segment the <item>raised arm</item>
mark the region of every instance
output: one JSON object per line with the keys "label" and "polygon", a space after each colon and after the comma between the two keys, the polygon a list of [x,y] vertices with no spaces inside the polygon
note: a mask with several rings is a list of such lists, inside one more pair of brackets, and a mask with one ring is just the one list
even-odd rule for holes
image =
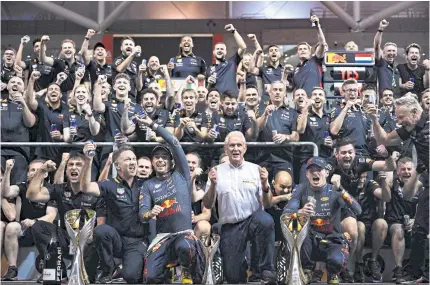
{"label": "raised arm", "polygon": [[347,207],[351,209],[357,216],[360,216],[362,212],[362,209],[359,203],[344,189],[340,191],[338,191],[339,196],[338,200],[339,199],[345,203]]}
{"label": "raised arm", "polygon": [[297,131],[299,134],[303,134],[304,133],[306,129],[308,116],[309,112],[309,108],[311,105],[312,104],[310,99],[305,99],[307,100],[306,104],[308,104],[303,108],[302,113],[298,116],[297,121]]}
{"label": "raised arm", "polygon": [[331,122],[330,127],[330,133],[333,135],[338,135],[339,131],[340,131],[343,123],[348,111],[353,105],[352,101],[348,101],[346,105],[340,112],[335,119]]}
{"label": "raised arm", "polygon": [[124,72],[131,63],[136,55],[136,54],[141,53],[141,47],[139,46],[134,46],[133,49],[132,53],[124,60],[116,66],[116,71],[119,73]]}
{"label": "raised arm", "polygon": [[15,65],[17,65],[24,69],[26,66],[25,62],[23,61],[22,60],[22,55],[24,46],[28,41],[30,39],[28,36],[24,36],[26,37],[21,38],[21,41],[18,50],[16,54],[15,61]]}
{"label": "raised arm", "polygon": [[319,59],[323,58],[325,50],[326,44],[327,46],[326,42],[325,37],[320,25],[319,20],[317,16],[313,15],[311,18],[311,21],[317,24],[317,32],[318,42],[319,44],[315,52],[315,56]]}
{"label": "raised arm", "polygon": [[377,62],[381,59],[382,59],[383,52],[381,48],[382,36],[383,32],[385,29],[389,24],[390,23],[385,20],[385,19],[380,22],[378,31],[377,32],[374,39],[374,43],[373,45],[375,56],[375,62]]}
{"label": "raised arm", "polygon": [[372,170],[375,171],[393,171],[395,170],[397,166],[396,163],[400,156],[400,153],[396,151],[395,151],[384,161],[375,161],[372,165]]}
{"label": "raised arm", "polygon": [[26,194],[26,198],[31,201],[36,202],[47,202],[51,199],[48,189],[43,185],[44,179],[48,176],[48,172],[56,171],[56,165],[52,160],[48,160],[38,169],[33,177],[30,182]]}
{"label": "raised arm", "polygon": [[35,112],[37,110],[38,106],[38,102],[35,97],[34,86],[35,82],[41,75],[39,71],[33,71],[29,80],[28,83],[27,87],[24,93],[25,100],[27,104],[31,111]]}
{"label": "raised arm", "polygon": [[85,104],[83,107],[83,111],[87,114],[88,118],[90,132],[92,136],[97,136],[100,130],[100,123],[96,120],[91,108],[90,104]]}
{"label": "raised arm", "polygon": [[104,76],[98,76],[97,82],[94,84],[93,99],[93,110],[98,113],[103,114],[105,113],[106,107],[104,103],[103,102],[101,92],[101,87],[106,81],[106,77]]}
{"label": "raised arm", "polygon": [[250,128],[247,129],[246,134],[249,138],[251,140],[256,140],[258,136],[259,132],[259,128],[256,117],[255,112],[252,110],[248,110],[247,113],[247,118],[250,122]]}
{"label": "raised arm", "polygon": [[254,52],[248,67],[248,72],[254,75],[259,75],[259,68],[258,61],[260,57],[261,59],[261,53],[262,55],[263,51],[260,47],[260,49],[256,49],[255,52]]}
{"label": "raised arm", "polygon": [[207,191],[203,198],[203,204],[205,208],[212,209],[215,204],[217,194],[216,190],[217,184],[217,168],[215,165],[210,171],[208,176],[209,180],[206,186]]}
{"label": "raised arm", "polygon": [[13,198],[18,196],[19,192],[19,187],[16,185],[10,185],[10,180],[11,172],[14,166],[14,162],[16,162],[12,159],[10,159],[6,161],[5,171],[1,185],[1,196],[7,198]]}
{"label": "raised arm", "polygon": [[[365,111],[366,109],[366,114],[369,116],[372,121],[373,131],[375,139],[377,143],[377,145],[394,146],[399,145],[401,144],[402,140],[399,135],[397,130],[393,130],[392,132],[388,133],[386,133],[379,123],[379,120],[377,116],[377,111],[376,106],[366,106]],[[401,128],[399,131],[402,130]]]}
{"label": "raised arm", "polygon": [[22,116],[24,125],[28,128],[30,128],[34,126],[36,122],[36,117],[31,111],[27,105],[25,100],[24,99],[23,95],[20,94],[15,96],[15,101],[21,104],[22,108]]}
{"label": "raised arm", "polygon": [[41,44],[39,54],[39,58],[41,62],[49,66],[53,66],[54,64],[54,59],[46,56],[46,43],[50,40],[49,36],[44,35],[41,39]]}
{"label": "raised arm", "polygon": [[124,104],[124,110],[121,116],[121,132],[127,136],[133,135],[132,134],[135,132],[136,128],[136,124],[134,124],[132,120],[131,121],[128,115],[128,111],[130,108],[130,102],[128,99]]}
{"label": "raised arm", "polygon": [[225,30],[232,33],[238,46],[238,48],[237,52],[240,57],[242,57],[245,52],[247,47],[246,44],[241,36],[237,31],[232,24],[229,24],[225,26]]}
{"label": "raised arm", "polygon": [[100,182],[105,180],[108,179],[110,170],[112,165],[112,157],[113,153],[110,153],[105,165],[102,171],[99,176],[98,181]]}
{"label": "raised arm", "polygon": [[88,66],[90,62],[90,58],[87,54],[89,43],[89,42],[93,35],[95,35],[95,31],[91,29],[88,29],[87,33],[82,44],[81,49],[79,52],[81,54],[84,61],[85,66]]}
{"label": "raised arm", "polygon": [[94,182],[91,182],[91,170],[94,156],[89,155],[91,152],[96,151],[96,145],[90,142],[87,142],[84,147],[83,151],[85,155],[86,159],[86,161],[82,171],[80,182],[81,190],[84,193],[99,197],[101,193],[100,190],[98,183]]}
{"label": "raised arm", "polygon": [[61,162],[54,176],[54,184],[60,184],[64,183],[64,174],[65,170],[69,157],[69,153],[63,153]]}

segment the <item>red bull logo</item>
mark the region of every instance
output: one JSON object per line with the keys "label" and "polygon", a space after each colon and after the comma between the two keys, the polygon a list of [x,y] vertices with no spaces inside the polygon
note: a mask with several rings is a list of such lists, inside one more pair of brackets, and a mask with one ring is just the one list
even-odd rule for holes
{"label": "red bull logo", "polygon": [[346,54],[340,54],[332,52],[330,52],[326,54],[326,59],[327,63],[331,64],[342,63],[347,63],[347,61]]}
{"label": "red bull logo", "polygon": [[161,212],[158,216],[159,218],[163,218],[172,215],[181,211],[181,207],[177,201],[175,200],[165,200],[160,206],[164,208],[163,212]]}
{"label": "red bull logo", "polygon": [[327,219],[318,218],[316,219],[311,221],[311,224],[317,227],[322,227],[329,224],[329,220]]}
{"label": "red bull logo", "polygon": [[175,200],[165,200],[165,202],[164,200],[160,206],[164,208],[165,209],[171,208],[176,202],[177,204],[177,201]]}

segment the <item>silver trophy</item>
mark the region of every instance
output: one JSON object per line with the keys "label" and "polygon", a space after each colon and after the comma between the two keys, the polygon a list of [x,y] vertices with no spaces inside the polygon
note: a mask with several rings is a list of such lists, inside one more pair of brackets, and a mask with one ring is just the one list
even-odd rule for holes
{"label": "silver trophy", "polygon": [[216,280],[216,276],[214,274],[213,261],[215,254],[217,251],[219,247],[220,240],[220,236],[216,234],[212,234],[213,238],[212,244],[206,245],[206,238],[198,240],[203,244],[203,249],[205,257],[205,269],[203,277],[202,284],[217,284]]}
{"label": "silver trophy", "polygon": [[75,251],[68,285],[88,285],[90,282],[84,264],[84,249],[88,241],[92,235],[96,220],[96,212],[93,210],[76,209],[67,212],[65,216],[65,222],[67,231]]}
{"label": "silver trophy", "polygon": [[291,285],[304,285],[310,282],[307,278],[303,272],[301,264],[300,253],[301,247],[308,233],[309,228],[310,224],[309,220],[305,217],[299,217],[295,214],[283,214],[280,219],[281,219],[281,224],[282,232],[290,250],[290,262],[286,280],[284,284]]}

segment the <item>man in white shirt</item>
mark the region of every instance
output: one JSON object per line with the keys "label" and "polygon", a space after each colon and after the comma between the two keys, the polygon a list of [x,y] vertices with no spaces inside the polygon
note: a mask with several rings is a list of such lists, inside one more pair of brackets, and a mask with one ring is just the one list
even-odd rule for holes
{"label": "man in white shirt", "polygon": [[223,262],[224,275],[228,284],[246,283],[247,279],[245,255],[247,242],[253,240],[257,246],[257,256],[259,256],[259,268],[262,278],[262,284],[276,284],[276,274],[274,268],[273,258],[275,238],[274,222],[272,217],[262,207],[269,205],[271,200],[271,194],[267,170],[244,160],[244,155],[247,149],[245,137],[241,132],[235,131],[227,135],[224,145],[224,150],[229,157],[229,161],[212,168],[209,174],[210,181],[206,187],[207,192],[202,200],[206,208],[212,208],[217,197],[218,200],[219,221],[222,225],[220,246]]}

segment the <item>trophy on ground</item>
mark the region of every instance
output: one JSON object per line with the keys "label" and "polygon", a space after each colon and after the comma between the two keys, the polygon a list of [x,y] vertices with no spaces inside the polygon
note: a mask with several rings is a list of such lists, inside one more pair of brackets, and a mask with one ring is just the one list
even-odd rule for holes
{"label": "trophy on ground", "polygon": [[300,253],[301,247],[307,235],[309,228],[309,220],[305,217],[300,217],[295,214],[283,214],[281,217],[281,224],[282,232],[290,250],[290,262],[286,279],[284,284],[291,285],[304,285],[309,283],[302,269],[300,257]]}
{"label": "trophy on ground", "polygon": [[65,216],[65,222],[67,231],[73,245],[75,251],[68,285],[88,285],[89,283],[88,275],[87,274],[84,263],[84,249],[89,239],[92,235],[96,220],[96,213],[94,210],[76,209],[67,212]]}
{"label": "trophy on ground", "polygon": [[[213,262],[214,257],[219,247],[220,240],[220,236],[217,234],[212,234],[212,243],[210,238],[204,237],[198,240],[203,244],[203,250],[205,257],[205,271],[203,277],[202,284],[217,284],[216,279],[216,277],[214,273]],[[206,244],[209,239],[209,245]]]}

